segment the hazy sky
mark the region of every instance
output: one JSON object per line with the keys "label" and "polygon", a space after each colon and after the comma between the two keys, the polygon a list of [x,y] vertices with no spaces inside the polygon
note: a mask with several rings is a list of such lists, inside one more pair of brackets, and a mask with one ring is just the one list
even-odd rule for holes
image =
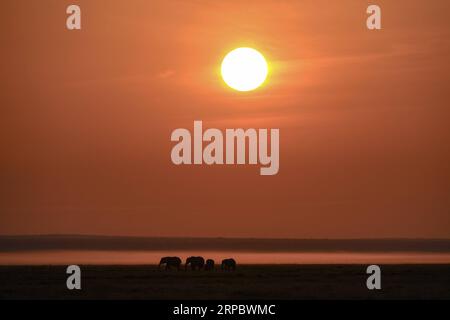
{"label": "hazy sky", "polygon": [[[212,236],[326,238],[371,237],[450,237],[450,19],[450,2],[446,0],[370,1],[382,7],[382,31],[368,31],[365,25],[367,1],[143,1],[113,1],[7,0],[2,2],[0,16],[1,52],[0,125],[0,234],[56,233],[167,236]],[[259,166],[174,166],[170,159],[172,130],[183,127],[192,130],[193,120],[203,120],[204,127],[231,128],[280,128],[280,172],[274,176],[259,176]],[[220,62],[226,53],[238,46],[251,46],[262,52],[270,62],[271,73],[263,89],[244,94],[232,91],[219,77]],[[82,12],[82,31],[68,31],[65,25],[66,5],[80,4]]]}

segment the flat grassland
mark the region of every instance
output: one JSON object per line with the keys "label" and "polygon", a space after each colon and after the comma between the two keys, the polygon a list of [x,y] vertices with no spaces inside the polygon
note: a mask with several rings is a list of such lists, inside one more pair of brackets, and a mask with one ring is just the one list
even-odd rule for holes
{"label": "flat grassland", "polygon": [[366,265],[239,265],[235,272],[213,271],[193,271],[159,270],[155,265],[87,265],[81,266],[82,278],[82,290],[67,290],[66,285],[66,266],[0,266],[0,299],[198,299],[202,300],[213,299],[385,299],[450,299],[450,265],[382,265],[382,289],[369,291],[366,286]]}

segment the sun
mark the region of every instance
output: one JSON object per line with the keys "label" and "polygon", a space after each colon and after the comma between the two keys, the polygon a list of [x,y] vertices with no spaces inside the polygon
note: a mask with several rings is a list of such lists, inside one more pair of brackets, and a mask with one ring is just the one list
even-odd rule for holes
{"label": "sun", "polygon": [[233,50],[226,55],[222,62],[221,69],[221,74],[224,81],[228,86],[236,90],[244,92],[254,90],[263,84],[267,77],[268,71],[268,66],[264,57],[261,53],[254,49],[246,47],[242,47]]}

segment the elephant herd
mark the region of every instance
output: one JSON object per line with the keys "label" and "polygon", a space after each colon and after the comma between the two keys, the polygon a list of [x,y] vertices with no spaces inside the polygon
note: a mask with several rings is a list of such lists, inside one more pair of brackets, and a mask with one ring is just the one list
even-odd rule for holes
{"label": "elephant herd", "polygon": [[[192,270],[201,270],[210,271],[215,269],[215,261],[212,259],[208,259],[205,261],[204,257],[198,256],[191,256],[186,259],[185,264],[185,271],[189,268]],[[179,257],[162,257],[159,264],[157,269],[160,269],[162,265],[165,265],[165,271],[174,268],[180,271],[182,261]],[[221,266],[221,270],[234,271],[236,268],[236,261],[231,258],[222,260]]]}

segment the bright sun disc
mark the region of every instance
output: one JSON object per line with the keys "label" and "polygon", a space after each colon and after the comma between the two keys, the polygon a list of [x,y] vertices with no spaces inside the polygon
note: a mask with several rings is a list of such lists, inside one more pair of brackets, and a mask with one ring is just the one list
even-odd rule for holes
{"label": "bright sun disc", "polygon": [[263,55],[256,50],[251,48],[237,48],[227,54],[223,60],[221,67],[221,75],[226,84],[232,88],[239,91],[250,91],[259,87],[266,79],[268,72],[268,65]]}

